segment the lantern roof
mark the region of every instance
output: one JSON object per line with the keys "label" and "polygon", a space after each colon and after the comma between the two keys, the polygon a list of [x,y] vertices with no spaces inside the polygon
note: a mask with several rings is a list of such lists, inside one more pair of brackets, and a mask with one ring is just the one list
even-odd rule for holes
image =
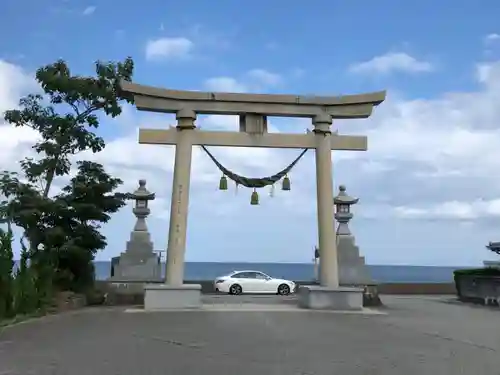
{"label": "lantern roof", "polygon": [[339,205],[337,204],[342,204],[351,205],[356,204],[359,200],[359,198],[355,198],[350,196],[346,193],[346,189],[345,185],[340,185],[339,187],[339,191],[338,195],[334,198],[334,204]]}
{"label": "lantern roof", "polygon": [[128,193],[127,196],[128,199],[143,200],[154,200],[155,198],[155,193],[152,193],[146,189],[145,184],[146,186],[146,181],[145,179],[141,179],[140,181],[139,179],[139,187],[132,193]]}

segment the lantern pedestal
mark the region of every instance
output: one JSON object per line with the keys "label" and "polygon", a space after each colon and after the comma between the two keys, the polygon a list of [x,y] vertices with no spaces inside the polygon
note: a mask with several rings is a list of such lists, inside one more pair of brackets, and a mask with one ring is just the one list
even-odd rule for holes
{"label": "lantern pedestal", "polygon": [[[350,286],[363,287],[376,285],[365,262],[365,257],[360,254],[359,247],[355,244],[355,240],[354,236],[337,236],[337,257],[339,276],[339,284],[342,286]],[[317,266],[315,263],[315,273],[316,279],[319,283],[319,277],[321,265],[321,259],[318,259]]]}
{"label": "lantern pedestal", "polygon": [[341,286],[359,286],[374,285],[374,282],[366,265],[364,256],[360,255],[359,247],[355,244],[355,240],[354,236],[338,235],[337,240],[338,261],[339,271],[339,281]]}
{"label": "lantern pedestal", "polygon": [[144,288],[145,292],[144,301],[144,309],[147,311],[164,311],[180,309],[196,309],[201,307],[201,285],[193,284],[185,284],[176,286],[165,284],[147,284]]}
{"label": "lantern pedestal", "polygon": [[320,286],[300,286],[298,292],[298,301],[299,307],[307,309],[318,310],[352,311],[358,311],[363,309],[363,289],[361,288],[342,287],[332,288]]}
{"label": "lantern pedestal", "polygon": [[116,280],[125,281],[151,281],[156,280],[161,281],[161,264],[159,256],[153,250],[153,244],[150,238],[149,232],[133,231],[130,236],[130,241],[127,241],[126,247],[126,251],[121,253],[113,269],[113,276],[108,280],[112,281]]}

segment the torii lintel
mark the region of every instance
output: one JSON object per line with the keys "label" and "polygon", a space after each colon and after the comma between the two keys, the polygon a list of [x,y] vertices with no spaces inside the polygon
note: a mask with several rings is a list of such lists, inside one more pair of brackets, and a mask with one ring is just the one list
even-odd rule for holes
{"label": "torii lintel", "polygon": [[122,80],[119,87],[124,94],[133,97],[137,109],[145,111],[168,113],[176,113],[182,109],[189,108],[199,114],[241,115],[249,112],[266,116],[295,117],[307,117],[312,118],[317,115],[328,113],[334,118],[341,119],[367,118],[371,115],[373,108],[385,100],[386,92],[382,91],[355,95],[331,96],[310,96],[271,94],[228,93],[193,91],[172,90],[137,84]]}
{"label": "torii lintel", "polygon": [[[212,131],[207,131],[195,130],[192,135],[191,140],[193,145],[232,147],[260,147],[267,148],[312,149],[316,147],[316,143],[314,134],[288,134],[278,133],[250,134],[242,132]],[[139,144],[162,145],[177,145],[179,130],[174,129],[139,129]],[[332,134],[331,139],[331,150],[367,151],[367,136],[342,135]]]}

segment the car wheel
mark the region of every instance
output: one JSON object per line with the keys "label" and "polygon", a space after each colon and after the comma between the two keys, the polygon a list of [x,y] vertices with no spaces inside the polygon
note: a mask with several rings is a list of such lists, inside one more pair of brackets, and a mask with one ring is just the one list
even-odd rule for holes
{"label": "car wheel", "polygon": [[290,287],[286,284],[280,284],[278,288],[277,293],[280,295],[289,295],[290,293]]}
{"label": "car wheel", "polygon": [[230,286],[229,294],[235,295],[239,295],[242,294],[242,287],[238,284],[234,284]]}

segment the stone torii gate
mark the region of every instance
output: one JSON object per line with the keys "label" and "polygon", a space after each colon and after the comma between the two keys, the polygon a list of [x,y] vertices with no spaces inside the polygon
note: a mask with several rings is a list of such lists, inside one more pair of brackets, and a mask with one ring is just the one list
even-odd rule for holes
{"label": "stone torii gate", "polygon": [[[139,129],[139,144],[176,145],[167,253],[166,283],[162,285],[146,285],[145,290],[145,308],[155,310],[180,307],[192,307],[200,305],[200,286],[187,285],[183,283],[192,152],[193,145],[213,146],[315,149],[317,185],[318,242],[322,263],[319,288],[310,287],[303,290],[302,305],[313,308],[317,307],[339,309],[349,308],[346,303],[353,300],[351,294],[355,293],[357,302],[361,297],[361,291],[339,287],[339,282],[334,218],[331,150],[367,151],[367,137],[340,135],[330,130],[333,119],[351,119],[368,118],[374,108],[385,100],[385,91],[357,95],[335,96],[309,96],[182,91],[157,88],[123,81],[120,86],[123,93],[132,97],[138,110],[176,114],[177,127],[169,129]],[[267,116],[311,118],[314,128],[313,133],[303,134],[267,133]],[[240,115],[240,132],[216,131],[203,131],[196,129],[195,121],[198,114]]]}

